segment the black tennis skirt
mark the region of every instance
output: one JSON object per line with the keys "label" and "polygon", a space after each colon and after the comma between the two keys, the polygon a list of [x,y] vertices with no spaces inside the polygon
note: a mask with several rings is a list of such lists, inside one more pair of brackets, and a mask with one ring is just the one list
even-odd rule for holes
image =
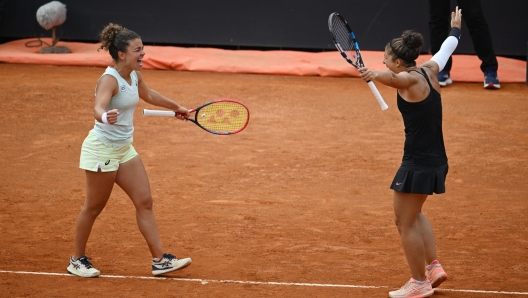
{"label": "black tennis skirt", "polygon": [[448,170],[448,166],[447,164],[435,167],[429,167],[415,164],[407,161],[402,163],[395,176],[390,188],[396,191],[407,193],[432,195],[434,193],[438,194],[445,193],[445,183]]}

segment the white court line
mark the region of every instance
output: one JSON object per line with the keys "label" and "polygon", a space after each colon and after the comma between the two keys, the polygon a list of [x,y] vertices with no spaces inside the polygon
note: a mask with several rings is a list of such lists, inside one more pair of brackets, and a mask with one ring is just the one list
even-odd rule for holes
{"label": "white court line", "polygon": [[[231,283],[240,284],[263,285],[295,286],[318,287],[327,287],[350,288],[375,289],[386,288],[390,288],[386,286],[369,286],[357,285],[335,284],[298,283],[294,282],[266,282],[252,281],[230,280],[199,279],[182,278],[143,276],[131,276],[109,275],[100,275],[99,278],[119,278],[124,279],[128,278],[133,279],[160,280],[162,279],[169,280],[192,282],[199,282],[204,285],[210,283]],[[491,294],[516,295],[528,295],[528,292],[517,292],[495,291],[477,290],[449,289],[441,288],[434,291],[446,291],[472,293]],[[67,273],[32,272],[22,271],[14,271],[0,270],[0,273],[23,274],[41,275],[62,276],[74,277],[74,275]]]}

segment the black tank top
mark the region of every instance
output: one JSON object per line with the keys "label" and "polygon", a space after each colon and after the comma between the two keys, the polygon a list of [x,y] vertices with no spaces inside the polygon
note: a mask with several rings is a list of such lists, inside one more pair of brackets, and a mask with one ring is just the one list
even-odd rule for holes
{"label": "black tank top", "polygon": [[405,129],[405,138],[403,162],[410,162],[419,165],[434,167],[447,164],[447,157],[444,144],[442,128],[442,111],[441,96],[432,86],[427,75],[423,69],[420,69],[430,88],[430,93],[423,101],[417,102],[407,102],[397,93],[397,102],[398,108],[402,115]]}

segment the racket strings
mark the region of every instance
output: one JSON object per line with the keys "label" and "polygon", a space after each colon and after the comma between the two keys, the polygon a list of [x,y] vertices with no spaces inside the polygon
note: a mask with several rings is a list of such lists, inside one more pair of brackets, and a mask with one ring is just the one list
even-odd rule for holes
{"label": "racket strings", "polygon": [[353,40],[350,35],[350,31],[347,27],[345,21],[338,17],[334,15],[331,20],[332,27],[331,31],[334,36],[334,38],[339,45],[348,57],[350,59],[356,64],[358,59],[355,42]]}
{"label": "racket strings", "polygon": [[249,118],[249,113],[246,107],[241,104],[233,102],[215,102],[204,107],[197,111],[196,118],[197,123],[204,128],[212,132],[224,134],[233,133],[242,129],[246,126]]}

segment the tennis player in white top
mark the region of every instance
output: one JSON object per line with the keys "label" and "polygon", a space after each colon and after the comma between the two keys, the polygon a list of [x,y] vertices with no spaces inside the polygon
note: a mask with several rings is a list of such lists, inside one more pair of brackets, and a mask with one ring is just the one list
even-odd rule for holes
{"label": "tennis player in white top", "polygon": [[130,198],[136,210],[136,217],[138,226],[149,247],[152,257],[152,274],[157,275],[184,268],[192,263],[191,258],[178,259],[173,255],[165,252],[160,241],[155,216],[152,209],[153,203],[148,177],[140,157],[132,145],[134,128],[133,123],[134,110],[141,98],[150,104],[176,111],[178,119],[186,120],[189,116],[188,109],[148,87],[141,75],[142,61],[145,54],[142,41],[136,33],[121,26],[110,23],[100,33],[102,44],[100,48],[109,52],[115,63],[114,67],[108,67],[97,83],[96,88],[94,108],[95,125],[83,142],[80,160],[80,168],[86,171],[87,190],[84,205],[77,218],[75,229],[75,251],[67,268],[70,273],[83,277],[99,277],[100,271],[94,268],[86,254],[86,246],[95,220],[104,208],[110,196],[114,183],[120,186]]}

